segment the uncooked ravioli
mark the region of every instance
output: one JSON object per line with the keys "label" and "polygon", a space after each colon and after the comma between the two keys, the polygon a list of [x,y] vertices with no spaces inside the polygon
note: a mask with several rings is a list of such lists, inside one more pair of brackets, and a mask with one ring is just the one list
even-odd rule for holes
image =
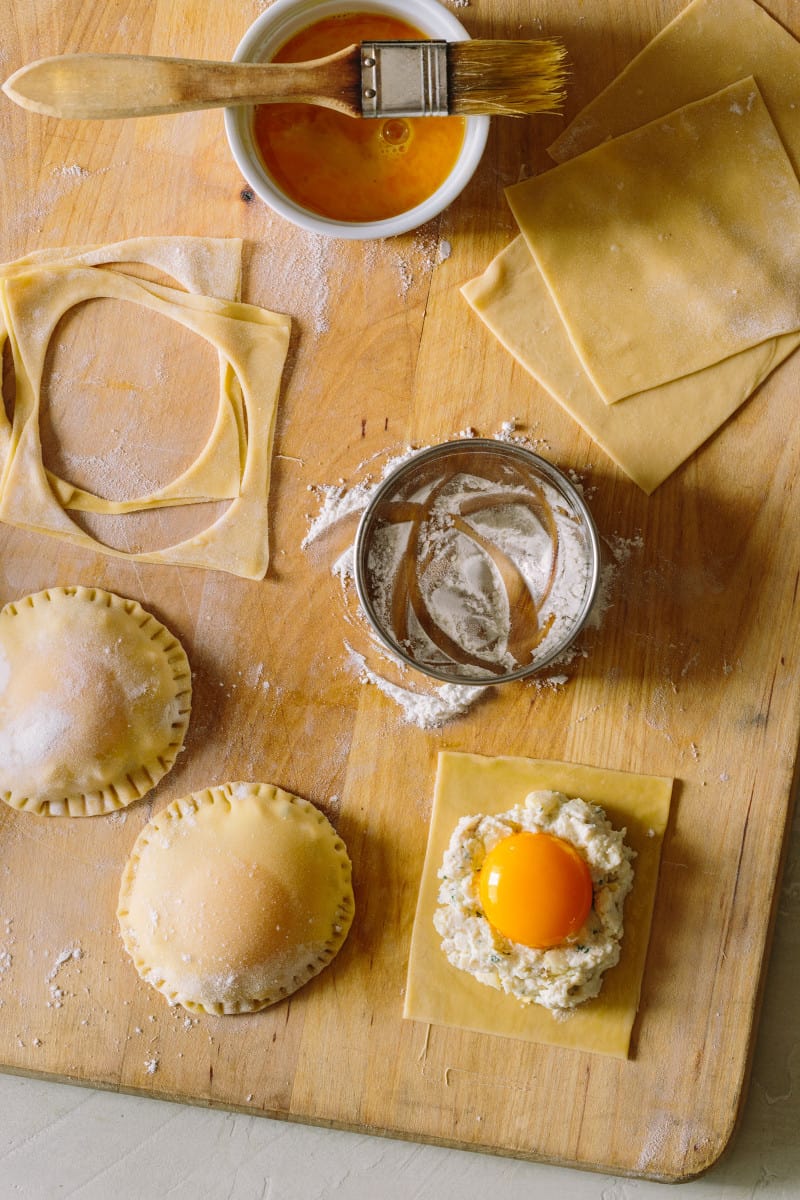
{"label": "uncooked ravioli", "polygon": [[344,845],[323,813],[309,802],[269,784],[228,783],[174,801],[148,823],[138,837],[124,871],[119,895],[118,916],[123,942],[140,976],[168,998],[188,1009],[221,1015],[256,1011],[285,998],[322,971],[339,950],[349,931],[354,911],[350,862]]}
{"label": "uncooked ravioli", "polygon": [[173,764],[183,744],[191,708],[191,675],[186,653],[169,630],[136,602],[96,588],[72,587],[45,590],[6,605],[0,612],[0,797],[12,807],[42,815],[90,816],[120,809],[149,791]]}

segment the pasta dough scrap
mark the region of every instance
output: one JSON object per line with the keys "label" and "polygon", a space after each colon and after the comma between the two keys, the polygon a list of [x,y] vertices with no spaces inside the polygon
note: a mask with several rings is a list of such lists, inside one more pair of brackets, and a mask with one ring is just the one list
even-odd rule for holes
{"label": "pasta dough scrap", "polygon": [[123,943],[141,977],[175,1003],[193,1011],[227,1014],[257,1011],[290,995],[328,965],[346,939],[354,913],[350,862],[343,843],[321,811],[307,801],[266,783],[228,783],[175,800],[145,826],[137,839],[123,873],[117,912]]}
{"label": "pasta dough scrap", "polygon": [[[242,240],[187,237],[141,237],[107,245],[37,250],[18,260],[0,266],[0,280],[52,266],[90,268],[138,264],[156,268],[189,291],[222,299],[240,300]],[[111,501],[75,486],[48,471],[47,477],[60,504],[66,508],[103,514],[114,514],[174,504],[231,499],[238,493],[240,477],[240,429],[243,422],[241,391],[225,355],[220,354],[220,398],[216,418],[207,443],[196,462],[169,484],[144,497],[123,501]],[[11,441],[11,424],[3,408],[0,412],[0,467],[4,464]],[[0,305],[0,353],[7,334],[2,302]]]}
{"label": "pasta dough scrap", "polygon": [[106,266],[112,264],[137,264],[156,268],[190,292],[224,299],[239,300],[241,296],[242,270],[242,241],[236,238],[205,238],[189,236],[148,236],[122,240],[115,243],[39,249],[0,267],[0,274],[5,277],[38,267],[52,265],[83,267]]}
{"label": "pasta dough scrap", "polygon": [[95,588],[72,587],[45,590],[5,606],[0,612],[0,797],[13,808],[46,816],[92,816],[120,809],[145,794],[169,771],[182,747],[189,720],[191,704],[191,675],[187,657],[178,640],[152,615],[135,602]]}
{"label": "pasta dough scrap", "polygon": [[213,426],[207,441],[197,458],[177,477],[164,486],[144,496],[123,500],[112,500],[95,494],[62,479],[46,468],[47,481],[63,509],[107,515],[114,515],[176,505],[202,503],[235,498],[239,491],[242,461],[247,448],[243,443],[243,406],[240,385],[230,363],[223,359],[220,370],[220,396]]}
{"label": "pasta dough scrap", "polygon": [[[289,318],[249,305],[183,292],[104,268],[50,266],[45,269],[21,270],[2,282],[3,304],[14,355],[17,384],[16,402],[0,492],[0,519],[24,528],[54,534],[75,544],[130,560],[195,566],[221,570],[257,580],[264,576],[268,563],[267,508],[274,423],[282,371],[288,348],[290,325]],[[39,428],[40,389],[46,351],[52,332],[63,313],[82,301],[99,297],[130,301],[174,319],[215,346],[224,361],[232,389],[222,394],[237,428],[239,479],[238,490],[228,508],[214,523],[191,538],[167,548],[134,554],[108,547],[80,529],[67,515],[50,483],[42,461]],[[240,387],[244,413],[235,411]],[[213,458],[207,463],[213,479]],[[201,458],[208,458],[209,445]]]}
{"label": "pasta dough scrap", "polygon": [[800,185],[753,78],[749,78],[593,149],[507,191],[509,203],[558,309],[578,357],[601,396],[609,403],[698,371],[771,338],[800,330],[800,270],[795,249],[800,242]]}
{"label": "pasta dough scrap", "polygon": [[[433,809],[412,935],[404,1010],[405,1018],[626,1058],[629,1053],[631,1034],[638,1007],[657,884],[662,842],[668,823],[673,779],[577,765],[516,757],[489,757],[446,751],[439,754]],[[449,965],[432,921],[438,902],[438,870],[457,820],[473,813],[494,815],[522,803],[531,790],[557,790],[602,807],[615,828],[627,828],[626,841],[636,853],[634,885],[625,902],[625,928],[619,964],[607,973],[600,996],[581,1005],[566,1021],[555,1021],[549,1012],[534,1005],[523,1005],[510,996],[487,988],[472,976]]]}

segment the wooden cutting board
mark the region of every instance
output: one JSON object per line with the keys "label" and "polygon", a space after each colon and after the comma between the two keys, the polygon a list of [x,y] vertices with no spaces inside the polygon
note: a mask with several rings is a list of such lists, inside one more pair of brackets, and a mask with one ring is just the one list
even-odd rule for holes
{"label": "wooden cutting board", "polygon": [[[478,176],[448,212],[418,233],[375,244],[332,242],[299,233],[249,197],[229,156],[219,113],[102,124],[58,123],[26,114],[0,101],[1,261],[34,249],[161,233],[241,236],[246,242],[245,299],[292,314],[294,333],[279,414],[271,506],[272,564],[266,581],[255,583],[197,570],[129,564],[5,527],[0,530],[0,602],[52,585],[92,584],[138,599],[182,638],[194,668],[194,709],[185,755],[149,799],[113,818],[56,822],[0,811],[0,1060],[4,1069],[324,1124],[662,1179],[685,1179],[714,1162],[731,1135],[745,1086],[791,798],[800,723],[797,596],[800,447],[795,432],[800,357],[790,358],[718,436],[648,500],[499,347],[469,311],[457,289],[515,234],[502,187],[547,164],[544,148],[562,126],[557,120],[496,122]],[[674,813],[665,848],[640,1013],[628,1063],[402,1021],[406,963],[438,749],[561,759],[677,777]],[[353,483],[407,445],[442,441],[469,427],[489,437],[512,419],[532,446],[581,478],[614,565],[612,602],[559,687],[513,684],[440,730],[422,731],[374,686],[361,684],[345,644],[359,635],[330,566],[337,539],[301,548],[322,484]],[[287,1002],[250,1018],[189,1018],[141,983],[121,949],[113,913],[122,864],[145,819],[171,799],[210,783],[240,779],[272,781],[321,805],[347,842],[354,864],[358,917],[336,964]],[[87,485],[125,477],[170,478],[202,443],[211,419],[215,366],[208,352],[166,325],[96,301],[65,319],[52,346],[44,436],[47,461]],[[264,4],[208,5],[196,0],[1,2],[0,64],[4,73],[47,53],[98,50],[227,57]],[[675,0],[541,0],[534,23],[523,0],[473,0],[458,13],[475,36],[514,36],[547,30],[564,35],[574,66],[568,116],[594,95],[681,5]],[[106,529],[110,538],[167,542],[176,531],[172,514]],[[770,0],[769,10],[800,33],[790,0]]]}

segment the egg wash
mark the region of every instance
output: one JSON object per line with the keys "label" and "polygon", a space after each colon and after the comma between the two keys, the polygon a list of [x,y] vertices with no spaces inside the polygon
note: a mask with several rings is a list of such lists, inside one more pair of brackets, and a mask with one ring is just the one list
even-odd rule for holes
{"label": "egg wash", "polygon": [[[256,106],[254,113],[254,138],[264,166],[275,181],[293,201],[326,218],[352,222],[367,222],[390,218],[420,205],[440,187],[453,169],[462,147],[465,131],[464,117],[443,117],[370,119],[356,118],[319,106],[291,103]],[[273,57],[274,62],[300,62],[324,56],[365,40],[409,40],[426,36],[407,22],[377,13],[353,13],[327,17],[294,34]]]}

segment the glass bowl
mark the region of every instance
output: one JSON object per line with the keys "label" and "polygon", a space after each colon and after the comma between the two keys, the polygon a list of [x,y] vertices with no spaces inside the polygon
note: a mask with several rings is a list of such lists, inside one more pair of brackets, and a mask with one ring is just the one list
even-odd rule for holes
{"label": "glass bowl", "polygon": [[354,575],[360,606],[383,645],[405,664],[443,682],[463,684],[501,683],[531,675],[561,657],[587,621],[599,583],[600,551],[596,526],[583,498],[566,476],[546,460],[512,442],[476,438],[447,442],[413,454],[380,484],[360,520],[354,547]]}

